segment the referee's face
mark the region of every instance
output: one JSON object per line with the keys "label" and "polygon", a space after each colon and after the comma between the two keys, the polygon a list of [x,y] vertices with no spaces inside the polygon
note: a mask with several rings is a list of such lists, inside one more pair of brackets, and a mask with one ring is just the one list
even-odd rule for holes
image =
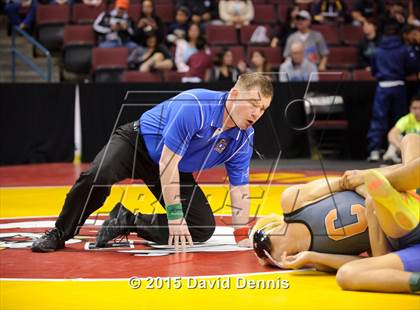
{"label": "referee's face", "polygon": [[233,102],[231,110],[231,116],[235,124],[242,130],[247,129],[253,125],[264,113],[269,106],[272,98],[263,97],[260,93],[258,89],[248,90],[250,91],[245,91],[234,89],[231,92],[230,98]]}

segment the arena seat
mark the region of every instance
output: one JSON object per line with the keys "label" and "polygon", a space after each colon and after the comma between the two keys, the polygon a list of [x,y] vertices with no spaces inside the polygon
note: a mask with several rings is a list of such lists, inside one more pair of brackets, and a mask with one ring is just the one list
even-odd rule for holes
{"label": "arena seat", "polygon": [[236,29],[234,26],[226,25],[211,25],[211,24],[206,27],[206,31],[207,41],[209,45],[236,45],[238,44],[238,40],[237,36]]}
{"label": "arena seat", "polygon": [[278,0],[279,2],[277,5],[277,13],[278,21],[279,19],[282,23],[286,23],[287,19],[287,15],[289,7],[289,5],[282,0]]}
{"label": "arena seat", "polygon": [[185,74],[184,72],[170,71],[164,71],[163,74],[163,80],[166,82],[181,82],[183,77],[185,76]]}
{"label": "arena seat", "polygon": [[162,77],[160,73],[158,72],[150,72],[130,71],[124,71],[122,74],[122,79],[121,77],[122,82],[128,82],[149,83],[158,83],[162,82]]}
{"label": "arena seat", "polygon": [[155,5],[156,15],[159,16],[161,18],[162,22],[167,23],[174,21],[175,13],[175,6],[171,3],[158,3]]}
{"label": "arena seat", "polygon": [[48,4],[50,5],[40,5],[37,7],[36,20],[36,36],[39,42],[50,51],[57,51],[61,50],[63,42],[64,32],[64,25],[70,22],[70,6],[68,5]]}
{"label": "arena seat", "polygon": [[135,4],[130,4],[130,6],[128,10],[128,14],[132,21],[135,23],[139,20],[141,12],[141,5],[138,3],[133,3]]}
{"label": "arena seat", "polygon": [[328,70],[326,71],[322,71],[318,72],[319,81],[344,81],[351,80],[351,76],[349,71],[345,70]]}
{"label": "arena seat", "polygon": [[324,25],[313,25],[312,29],[321,33],[322,33],[323,36],[325,40],[328,45],[340,45],[341,43],[339,36],[338,28],[336,25],[326,24]]}
{"label": "arena seat", "polygon": [[[260,43],[251,43],[250,40],[255,30],[259,25],[245,25],[247,26],[242,26],[240,29],[240,40],[241,44],[250,45],[250,44],[254,45],[258,45]],[[271,27],[267,25],[260,25],[263,26],[266,28],[266,33],[269,39],[271,39],[272,34],[271,33]],[[269,41],[268,43],[264,43],[267,45],[269,45]]]}
{"label": "arena seat", "polygon": [[290,7],[294,4],[295,0],[266,0],[266,3],[272,4],[276,4],[278,5],[280,4]]}
{"label": "arena seat", "polygon": [[345,44],[348,45],[358,45],[361,40],[363,39],[364,34],[362,28],[363,27],[357,27],[350,25],[343,25],[340,30],[341,41]]}
{"label": "arena seat", "polygon": [[276,23],[277,19],[277,16],[275,6],[271,4],[255,4],[254,7],[254,18],[252,22],[258,24],[265,23],[272,24]]}
{"label": "arena seat", "polygon": [[64,38],[62,60],[62,69],[66,70],[66,71],[78,74],[85,74],[89,73],[91,62],[92,49],[95,44],[95,36],[91,25],[66,25],[64,29]]}
{"label": "arena seat", "polygon": [[328,57],[328,62],[327,67],[330,69],[349,69],[353,68],[357,66],[358,58],[358,51],[356,47],[330,47],[330,53]]}
{"label": "arena seat", "polygon": [[106,5],[103,1],[99,6],[86,5],[82,3],[77,3],[73,4],[72,13],[72,22],[78,24],[93,24],[97,16],[101,13],[106,10]]}
{"label": "arena seat", "polygon": [[375,79],[372,75],[370,71],[363,69],[356,69],[358,70],[353,70],[353,80],[358,81],[374,81]]}
{"label": "arena seat", "polygon": [[122,73],[127,68],[128,48],[93,48],[92,53],[92,76],[95,82],[112,82],[121,81],[121,77]]}

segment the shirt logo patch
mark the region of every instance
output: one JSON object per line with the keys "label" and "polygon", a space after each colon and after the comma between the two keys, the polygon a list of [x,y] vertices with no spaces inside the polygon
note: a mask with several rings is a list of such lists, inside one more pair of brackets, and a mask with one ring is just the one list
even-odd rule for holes
{"label": "shirt logo patch", "polygon": [[222,138],[222,139],[219,140],[216,145],[214,149],[214,150],[220,154],[226,149],[228,143],[227,140]]}

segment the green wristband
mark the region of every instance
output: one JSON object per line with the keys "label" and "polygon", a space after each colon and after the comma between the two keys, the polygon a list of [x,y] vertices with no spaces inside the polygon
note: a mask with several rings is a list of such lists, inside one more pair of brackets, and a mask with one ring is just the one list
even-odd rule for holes
{"label": "green wristband", "polygon": [[410,277],[409,282],[410,288],[412,292],[416,292],[420,291],[420,272],[414,272]]}
{"label": "green wristband", "polygon": [[177,220],[183,217],[184,216],[181,202],[177,204],[168,205],[166,206],[167,216],[168,220]]}

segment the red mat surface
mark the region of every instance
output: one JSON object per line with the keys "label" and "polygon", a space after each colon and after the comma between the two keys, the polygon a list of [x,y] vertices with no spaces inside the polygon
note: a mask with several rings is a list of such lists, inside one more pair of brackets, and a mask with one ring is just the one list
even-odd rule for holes
{"label": "red mat surface", "polygon": [[[248,273],[272,271],[262,267],[258,264],[252,251],[213,253],[182,253],[165,256],[149,257],[137,257],[129,253],[122,253],[115,249],[111,249],[104,251],[85,251],[84,246],[86,241],[94,241],[98,226],[84,226],[79,236],[90,237],[79,243],[69,245],[63,250],[50,253],[32,253],[29,248],[23,249],[6,249],[0,250],[0,278],[39,278],[44,279],[107,278],[128,278],[132,276],[149,277],[161,277],[214,275]],[[38,228],[12,229],[0,229],[0,233],[12,232],[16,234],[25,232],[38,233],[43,233],[47,228]],[[16,222],[55,220],[55,218],[29,218],[25,219],[0,220],[0,224]],[[142,244],[142,240],[132,234],[129,239],[135,241],[135,249],[144,249],[150,248]],[[220,216],[217,220],[218,225],[223,225]],[[219,262],[223,261],[223,269]]]}

